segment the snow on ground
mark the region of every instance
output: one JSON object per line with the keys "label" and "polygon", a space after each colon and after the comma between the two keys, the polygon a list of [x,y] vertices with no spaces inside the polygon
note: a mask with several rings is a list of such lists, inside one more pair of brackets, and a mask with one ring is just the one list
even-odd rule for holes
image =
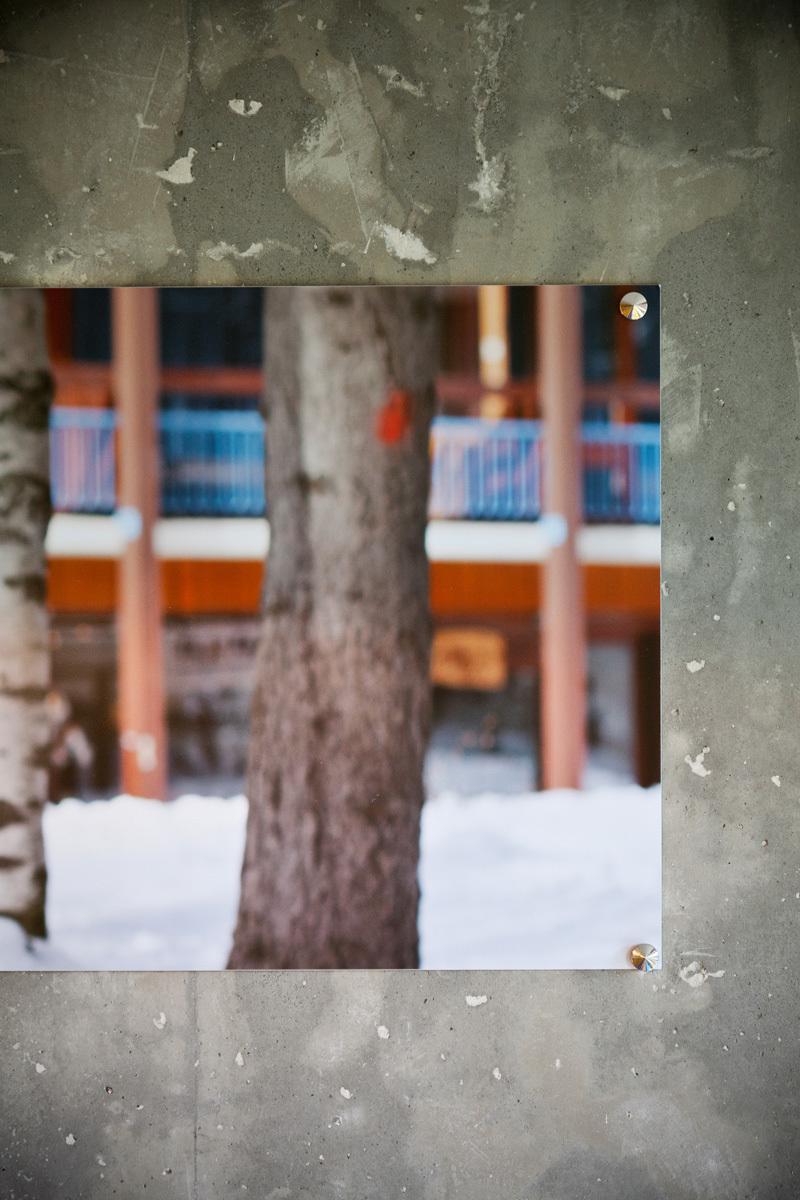
{"label": "snow on ground", "polygon": [[[422,894],[420,917],[421,959],[424,968],[626,968],[629,946],[646,940],[660,946],[660,790],[616,785],[580,792],[460,795],[447,791],[428,801],[423,811],[420,875]],[[0,919],[0,969],[218,969],[225,965],[235,917],[247,805],[243,796],[226,799],[187,795],[165,804],[122,796],[110,801],[65,801],[46,810],[45,833],[50,875],[48,901],[49,941],[28,946],[14,923]]]}

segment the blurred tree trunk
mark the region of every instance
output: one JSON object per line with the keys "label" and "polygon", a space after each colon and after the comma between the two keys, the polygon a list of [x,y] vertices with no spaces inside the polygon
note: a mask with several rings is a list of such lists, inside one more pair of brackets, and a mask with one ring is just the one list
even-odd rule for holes
{"label": "blurred tree trunk", "polygon": [[279,288],[269,291],[267,322],[268,434],[268,492],[271,539],[252,722],[248,783],[250,804],[239,914],[230,966],[279,968],[410,967],[417,965],[418,851],[423,769],[430,716],[428,578],[424,543],[429,473],[428,444],[438,350],[435,302],[427,288]]}
{"label": "blurred tree trunk", "polygon": [[44,540],[50,511],[48,448],[48,416],[52,390],[44,334],[42,294],[34,289],[0,289],[0,916],[15,918],[29,935],[45,936],[45,870],[41,815],[48,795],[49,737],[46,703],[50,661],[46,601]]}

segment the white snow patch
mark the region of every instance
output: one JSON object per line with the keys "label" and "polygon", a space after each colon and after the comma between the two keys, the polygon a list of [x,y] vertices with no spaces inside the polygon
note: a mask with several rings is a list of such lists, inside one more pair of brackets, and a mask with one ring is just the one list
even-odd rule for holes
{"label": "white snow patch", "polygon": [[122,749],[135,753],[138,769],[144,772],[149,772],[155,770],[157,763],[157,745],[155,737],[149,733],[130,730],[124,730],[120,736],[120,745]]}
{"label": "white snow patch", "polygon": [[246,102],[243,99],[235,98],[228,101],[228,106],[232,111],[238,115],[246,117],[251,117],[257,114],[263,106],[262,102],[255,100],[250,100]]}
{"label": "white snow patch", "polygon": [[603,85],[597,85],[597,91],[606,98],[616,102],[618,102],[631,93],[629,89],[617,86]]}
{"label": "white snow patch", "polygon": [[185,155],[177,158],[167,169],[156,171],[156,175],[171,184],[182,185],[194,182],[194,177],[192,171],[192,163],[197,153],[196,149],[190,147]]}
{"label": "white snow patch", "polygon": [[377,1033],[378,1037],[382,1040],[388,1040],[390,1036],[389,1029],[384,1025],[377,1025]]}
{"label": "white snow patch", "polygon": [[53,945],[52,942],[28,938],[16,921],[6,917],[0,917],[0,970],[14,971],[71,970],[78,969],[79,964],[63,953],[58,945]]}
{"label": "white snow patch", "polygon": [[437,261],[437,257],[427,248],[419,236],[409,231],[404,231],[388,223],[382,223],[378,225],[377,231],[383,239],[388,252],[397,259],[424,263],[430,266]]}
{"label": "white snow patch", "polygon": [[[484,789],[466,798],[451,791],[432,795],[423,808],[419,875],[422,895],[419,918],[421,962],[423,969],[632,969],[627,958],[632,918],[641,940],[660,945],[660,791],[605,780],[589,791],[523,792],[515,764],[505,793]],[[27,939],[15,922],[0,918],[0,970],[218,970],[226,964],[236,917],[247,810],[244,796],[225,799],[189,795],[168,803],[122,797],[85,803],[73,800],[46,806],[44,826],[48,872],[48,942]],[[152,1017],[156,1029],[166,1026],[165,1013]]]}
{"label": "white snow patch", "polygon": [[487,995],[475,995],[467,994],[465,997],[465,1001],[468,1007],[478,1007],[487,1003],[488,999]]}
{"label": "white snow patch", "polygon": [[226,258],[246,259],[259,257],[264,251],[264,242],[253,242],[244,250],[239,250],[236,246],[225,241],[221,241],[205,250],[205,255],[214,261],[219,262]]}
{"label": "white snow patch", "polygon": [[706,777],[711,773],[710,769],[706,768],[704,764],[705,757],[711,748],[706,746],[693,758],[687,754],[683,760],[690,768],[693,773],[701,778]]}
{"label": "white snow patch", "polygon": [[701,660],[692,660],[686,663],[686,670],[693,674],[702,670],[705,665],[705,659]]}
{"label": "white snow patch", "polygon": [[479,358],[482,363],[489,365],[495,365],[504,361],[507,354],[507,340],[497,335],[487,335],[480,339],[479,346]]}

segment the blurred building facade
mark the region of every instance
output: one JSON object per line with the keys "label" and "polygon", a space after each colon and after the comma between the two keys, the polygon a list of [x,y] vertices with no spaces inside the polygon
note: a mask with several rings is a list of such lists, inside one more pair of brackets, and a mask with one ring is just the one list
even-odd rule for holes
{"label": "blurred building facade", "polygon": [[[157,391],[158,522],[154,532],[160,581],[170,773],[188,779],[237,777],[244,765],[251,665],[257,637],[266,537],[264,471],[269,439],[259,410],[262,387],[262,290],[189,288],[158,291]],[[430,595],[436,630],[432,672],[443,711],[454,693],[481,694],[513,723],[503,696],[522,695],[531,730],[538,725],[540,630],[547,542],[545,516],[546,434],[541,392],[539,288],[441,288],[443,317],[437,417],[431,437]],[[580,288],[582,343],[580,414],[581,573],[590,669],[588,739],[617,741],[635,777],[645,784],[658,778],[659,305],[657,289],[644,289],[650,305],[646,321],[621,320],[617,305],[624,288]],[[75,718],[90,735],[94,750],[92,787],[105,791],[118,787],[120,563],[126,550],[119,515],[119,454],[124,430],[117,404],[111,293],[106,289],[47,292],[49,341],[58,389],[50,427],[54,510],[48,547],[56,688],[69,698]]]}

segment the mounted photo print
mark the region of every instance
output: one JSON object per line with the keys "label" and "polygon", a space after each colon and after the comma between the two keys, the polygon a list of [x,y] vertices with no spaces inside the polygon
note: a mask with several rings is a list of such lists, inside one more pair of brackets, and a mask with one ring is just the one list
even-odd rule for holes
{"label": "mounted photo print", "polygon": [[629,286],[321,287],[8,290],[0,295],[0,497],[0,614],[3,672],[0,694],[0,970],[294,968],[555,969],[657,969],[661,936],[659,631],[660,497],[659,291],[634,282]]}

